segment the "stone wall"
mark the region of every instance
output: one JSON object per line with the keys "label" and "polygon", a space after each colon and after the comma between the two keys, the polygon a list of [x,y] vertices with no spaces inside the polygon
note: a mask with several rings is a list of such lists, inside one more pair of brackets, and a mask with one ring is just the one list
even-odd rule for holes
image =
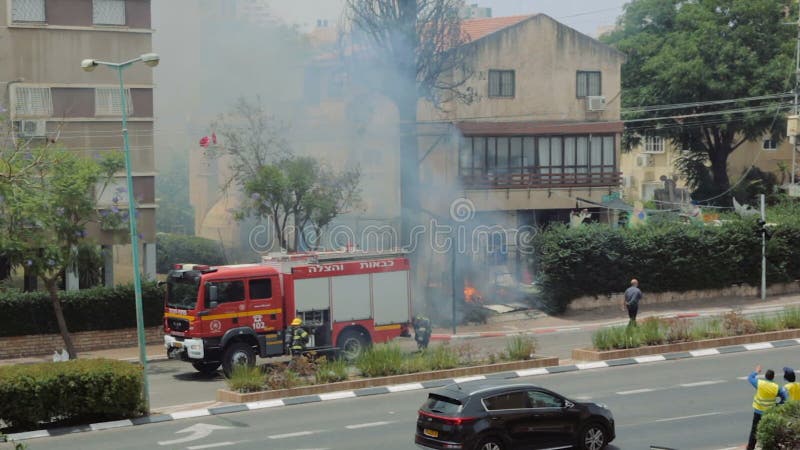
{"label": "stone wall", "polygon": [[[0,338],[0,359],[15,358],[51,354],[55,351],[59,352],[66,347],[60,334],[49,334],[45,335],[31,335]],[[70,333],[78,353],[93,350],[138,346],[137,332],[135,328],[115,330],[93,331]],[[163,326],[145,328],[146,344],[157,344],[163,341]]]}
{"label": "stone wall", "polygon": [[[743,284],[721,289],[697,290],[678,292],[673,291],[657,293],[644,292],[642,305],[676,303],[689,300],[742,297],[758,297],[760,288]],[[586,296],[575,299],[567,306],[567,311],[589,310],[597,308],[616,307],[622,303],[624,294],[620,292],[605,296]],[[767,296],[773,296],[800,293],[800,282],[793,282],[767,286]]]}

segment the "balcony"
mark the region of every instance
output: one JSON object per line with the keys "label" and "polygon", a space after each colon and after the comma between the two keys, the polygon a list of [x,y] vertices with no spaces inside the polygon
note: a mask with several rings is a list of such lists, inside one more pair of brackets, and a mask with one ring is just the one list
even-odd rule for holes
{"label": "balcony", "polygon": [[462,175],[460,180],[464,188],[469,189],[520,189],[565,188],[588,188],[619,187],[622,182],[622,172],[601,172],[599,173],[519,173],[497,174]]}

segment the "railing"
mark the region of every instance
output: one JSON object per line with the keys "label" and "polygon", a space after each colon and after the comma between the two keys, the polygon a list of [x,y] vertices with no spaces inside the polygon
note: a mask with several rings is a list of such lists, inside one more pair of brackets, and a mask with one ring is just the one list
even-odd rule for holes
{"label": "railing", "polygon": [[569,187],[597,187],[620,186],[622,181],[621,172],[604,172],[602,173],[560,173],[556,174],[534,173],[501,174],[463,175],[459,178],[465,188],[487,189],[513,189],[536,188]]}

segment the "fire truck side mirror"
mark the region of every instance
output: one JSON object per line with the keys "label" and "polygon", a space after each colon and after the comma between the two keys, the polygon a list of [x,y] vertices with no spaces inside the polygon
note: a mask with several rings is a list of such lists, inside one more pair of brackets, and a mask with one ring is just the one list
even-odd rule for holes
{"label": "fire truck side mirror", "polygon": [[218,296],[218,286],[214,285],[211,283],[206,283],[207,290],[209,303],[208,307],[213,308],[217,306]]}

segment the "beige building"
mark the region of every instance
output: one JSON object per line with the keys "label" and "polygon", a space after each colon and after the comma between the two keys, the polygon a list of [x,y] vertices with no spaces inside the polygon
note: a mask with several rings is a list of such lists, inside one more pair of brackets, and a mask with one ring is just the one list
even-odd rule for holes
{"label": "beige building", "polygon": [[[49,140],[90,157],[104,152],[123,149],[121,129],[121,102],[116,72],[102,68],[90,73],[84,72],[79,64],[86,58],[115,62],[125,61],[151,51],[151,23],[150,0],[0,0],[0,99],[5,104],[15,125],[17,137],[37,141]],[[143,64],[135,64],[124,72],[128,111],[134,193],[139,213],[138,227],[143,245],[142,271],[148,276],[155,276],[155,214],[153,126],[153,70]],[[129,239],[127,230],[105,231],[95,224],[89,230],[90,236],[102,244],[106,253],[105,275],[107,284],[129,281],[132,277],[130,246],[119,244]],[[101,208],[109,209],[116,205],[121,211],[127,209],[126,175],[121,172],[100,199]],[[68,288],[77,288],[77,279],[68,276]]]}

